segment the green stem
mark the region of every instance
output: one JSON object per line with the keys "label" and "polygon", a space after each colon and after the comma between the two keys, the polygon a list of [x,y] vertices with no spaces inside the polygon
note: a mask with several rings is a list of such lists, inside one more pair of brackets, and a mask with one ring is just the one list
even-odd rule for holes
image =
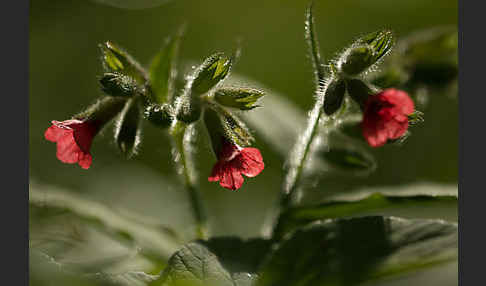
{"label": "green stem", "polygon": [[173,125],[170,130],[174,150],[173,153],[175,160],[178,173],[180,174],[183,180],[184,186],[190,201],[191,207],[196,224],[196,236],[201,239],[208,239],[207,217],[196,183],[196,179],[194,166],[192,162],[192,156],[189,143],[190,138],[186,138],[191,131],[190,126],[180,121],[176,121]]}
{"label": "green stem", "polygon": [[310,115],[306,129],[293,149],[290,159],[290,165],[285,177],[280,200],[280,208],[283,210],[289,207],[293,201],[295,192],[299,185],[302,173],[309,154],[311,145],[317,133],[319,122],[321,118],[323,105],[323,97],[320,97],[316,103]]}

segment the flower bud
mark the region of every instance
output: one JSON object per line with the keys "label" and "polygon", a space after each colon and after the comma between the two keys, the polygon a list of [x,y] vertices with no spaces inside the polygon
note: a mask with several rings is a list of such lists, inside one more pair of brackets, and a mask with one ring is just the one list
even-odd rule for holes
{"label": "flower bud", "polygon": [[350,80],[346,80],[346,88],[350,97],[356,102],[358,103],[361,109],[363,109],[368,98],[370,96],[376,93],[369,85],[362,81],[358,79],[348,79]]}
{"label": "flower bud", "polygon": [[168,128],[171,124],[173,120],[173,111],[174,113],[172,106],[168,104],[164,104],[162,105],[154,104],[156,105],[151,105],[146,107],[144,114],[144,117],[149,121],[155,125],[161,128]]}
{"label": "flower bud", "polygon": [[345,51],[338,62],[337,66],[340,71],[350,76],[355,76],[365,71],[387,54],[391,50],[394,41],[392,33],[387,30],[383,30],[366,35],[358,40],[349,48]]}
{"label": "flower bud", "polygon": [[106,72],[116,72],[121,73],[127,76],[133,77],[138,83],[144,83],[148,77],[146,73],[142,67],[134,58],[121,48],[117,46],[113,43],[109,41],[99,45],[102,52],[102,60],[103,66]]}
{"label": "flower bud", "polygon": [[131,77],[118,73],[105,73],[101,79],[100,78],[100,83],[102,87],[103,92],[109,95],[113,96],[117,96],[130,97],[142,92],[141,88],[138,86],[136,81]]}
{"label": "flower bud", "polygon": [[264,92],[255,89],[249,88],[240,88],[226,87],[217,90],[214,95],[215,101],[224,106],[229,107],[236,108],[242,110],[250,110],[254,108],[259,107],[256,103],[259,99],[264,96]]}
{"label": "flower bud", "polygon": [[178,98],[176,102],[177,109],[176,110],[176,118],[181,121],[189,124],[198,120],[199,120],[201,114],[202,108],[201,97],[192,97],[185,94]]}
{"label": "flower bud", "polygon": [[139,144],[141,140],[142,119],[141,112],[141,106],[139,98],[132,98],[126,102],[125,106],[117,120],[115,127],[115,141],[117,145],[124,155],[128,158],[134,155]]}
{"label": "flower bud", "polygon": [[345,92],[345,83],[343,80],[333,79],[329,85],[325,92],[324,103],[323,107],[324,111],[327,115],[331,115],[337,111],[341,107],[343,100]]}
{"label": "flower bud", "polygon": [[223,137],[241,147],[249,147],[254,139],[250,132],[242,121],[220,106],[211,105],[210,108],[206,108],[204,114],[204,122],[208,132],[213,150],[216,155],[221,151],[221,139]]}
{"label": "flower bud", "polygon": [[232,61],[221,53],[217,53],[207,58],[198,68],[194,74],[194,78],[191,84],[191,91],[197,95],[203,94],[207,92],[227,76],[230,70],[232,65]]}

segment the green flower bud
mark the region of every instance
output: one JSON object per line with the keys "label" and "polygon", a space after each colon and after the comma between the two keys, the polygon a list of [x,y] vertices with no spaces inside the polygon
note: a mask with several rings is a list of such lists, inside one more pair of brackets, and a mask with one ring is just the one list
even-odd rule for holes
{"label": "green flower bud", "polygon": [[240,88],[226,87],[217,90],[214,95],[215,101],[224,106],[236,108],[242,110],[250,110],[254,108],[259,107],[256,103],[258,99],[264,96],[264,92],[255,89],[249,88]]}
{"label": "green flower bud", "polygon": [[171,124],[173,120],[173,111],[174,113],[172,106],[168,104],[164,104],[162,105],[151,105],[146,107],[144,114],[145,118],[152,123],[157,126],[163,128],[168,128]]}
{"label": "green flower bud", "polygon": [[115,128],[115,141],[117,145],[124,155],[128,158],[132,157],[136,152],[137,148],[141,141],[142,122],[140,98],[132,98],[127,101],[124,108],[120,114],[116,123]]}
{"label": "green flower bud", "polygon": [[343,100],[345,92],[345,84],[343,80],[333,79],[326,90],[324,100],[324,106],[323,104],[324,111],[327,115],[331,115],[337,111],[341,107]]}
{"label": "green flower bud", "polygon": [[337,67],[340,71],[350,76],[355,76],[365,71],[382,58],[390,51],[393,45],[394,41],[392,33],[387,30],[383,30],[366,35],[358,40],[349,48],[343,53],[338,62]]}
{"label": "green flower bud", "polygon": [[230,70],[232,65],[232,61],[221,53],[217,53],[207,58],[196,70],[193,77],[193,80],[190,87],[191,91],[197,95],[203,94],[207,92],[227,76]]}
{"label": "green flower bud", "polygon": [[238,118],[223,108],[214,104],[204,110],[204,122],[208,132],[214,152],[217,155],[221,147],[221,138],[225,136],[225,138],[241,147],[245,147],[250,146],[254,139],[245,124]]}
{"label": "green flower bud", "polygon": [[130,55],[124,50],[113,43],[109,42],[104,43],[99,45],[102,53],[102,60],[103,66],[106,72],[117,72],[133,78],[139,83],[142,84],[148,80],[148,76],[140,64]]}
{"label": "green flower bud", "polygon": [[138,86],[136,81],[131,77],[118,73],[105,73],[101,79],[100,78],[100,83],[102,87],[103,92],[109,95],[114,96],[119,96],[128,97],[133,96],[142,92],[141,88]]}
{"label": "green flower bud", "polygon": [[366,101],[368,97],[376,93],[376,91],[372,89],[369,85],[362,81],[358,79],[350,79],[346,80],[346,88],[350,97],[356,102],[358,103],[361,109],[363,109]]}

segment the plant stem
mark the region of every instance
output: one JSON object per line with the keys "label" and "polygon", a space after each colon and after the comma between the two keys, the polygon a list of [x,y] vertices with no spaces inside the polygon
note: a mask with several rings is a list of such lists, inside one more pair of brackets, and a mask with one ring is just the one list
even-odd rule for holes
{"label": "plant stem", "polygon": [[176,167],[183,180],[184,186],[190,201],[191,207],[196,224],[196,234],[199,239],[208,239],[207,216],[196,183],[195,171],[192,158],[192,152],[190,144],[191,136],[193,126],[188,125],[180,121],[176,121],[170,129],[170,133],[172,137],[173,149],[173,155],[176,163]]}
{"label": "plant stem", "polygon": [[306,129],[294,147],[290,159],[290,165],[285,177],[280,200],[280,206],[282,210],[288,208],[293,201],[295,192],[298,187],[303,170],[308,157],[311,145],[317,133],[319,122],[322,114],[323,100],[323,96],[319,97],[309,117]]}

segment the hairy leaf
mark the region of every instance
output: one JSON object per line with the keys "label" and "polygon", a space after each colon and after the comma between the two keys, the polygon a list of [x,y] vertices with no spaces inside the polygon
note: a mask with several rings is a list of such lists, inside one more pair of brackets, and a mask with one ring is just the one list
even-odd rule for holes
{"label": "hairy leaf", "polygon": [[279,244],[262,266],[259,279],[256,285],[260,286],[275,285],[284,286],[289,285],[314,286],[337,285],[356,285],[420,269],[457,259],[457,242],[458,238],[457,225],[438,220],[410,220],[392,217],[373,216],[367,217],[348,219],[324,220],[300,229],[296,231]]}

